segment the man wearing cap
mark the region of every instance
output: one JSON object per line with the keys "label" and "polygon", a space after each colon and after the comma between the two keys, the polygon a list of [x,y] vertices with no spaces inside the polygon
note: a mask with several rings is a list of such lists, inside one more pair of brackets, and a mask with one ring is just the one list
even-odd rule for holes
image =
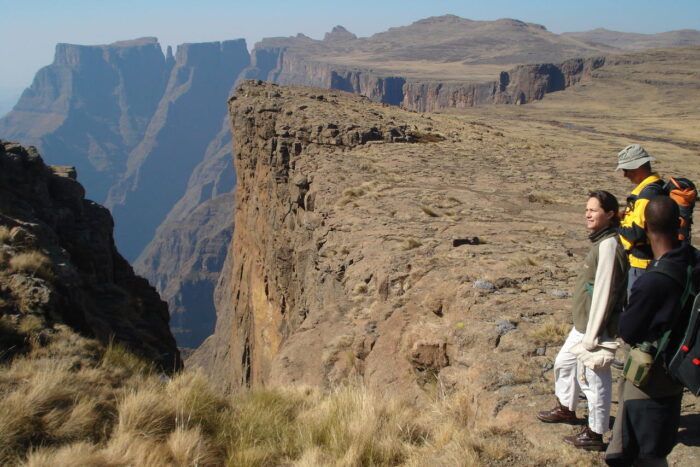
{"label": "man wearing cap", "polygon": [[651,162],[657,160],[646,152],[640,144],[631,144],[618,153],[618,164],[616,170],[622,170],[625,178],[629,179],[636,186],[627,198],[627,206],[622,215],[619,231],[620,238],[622,245],[627,252],[630,265],[627,288],[628,294],[634,282],[646,269],[653,257],[651,247],[644,231],[645,219],[644,213],[646,206],[651,198],[664,194],[663,187],[664,183],[657,174],[652,171]]}

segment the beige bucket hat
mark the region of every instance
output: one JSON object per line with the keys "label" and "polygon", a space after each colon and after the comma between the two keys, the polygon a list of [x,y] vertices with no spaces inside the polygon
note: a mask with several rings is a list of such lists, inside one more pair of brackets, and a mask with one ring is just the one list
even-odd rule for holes
{"label": "beige bucket hat", "polygon": [[638,144],[633,144],[627,146],[618,153],[618,164],[616,170],[626,169],[630,170],[638,168],[647,162],[657,161],[656,159],[648,154],[642,146]]}

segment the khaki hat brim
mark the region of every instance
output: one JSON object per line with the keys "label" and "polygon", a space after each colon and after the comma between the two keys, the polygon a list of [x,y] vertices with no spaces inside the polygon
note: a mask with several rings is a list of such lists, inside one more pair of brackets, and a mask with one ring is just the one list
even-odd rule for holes
{"label": "khaki hat brim", "polygon": [[629,170],[637,169],[647,162],[653,162],[657,160],[651,156],[647,156],[642,158],[622,163],[618,164],[616,171],[624,169]]}

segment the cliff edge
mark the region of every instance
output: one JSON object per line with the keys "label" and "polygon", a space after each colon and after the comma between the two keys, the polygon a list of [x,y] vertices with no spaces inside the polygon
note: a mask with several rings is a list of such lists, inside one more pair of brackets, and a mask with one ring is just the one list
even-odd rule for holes
{"label": "cliff edge", "polygon": [[77,182],[75,169],[67,166],[47,166],[33,147],[26,148],[18,144],[0,141],[0,284],[0,314],[2,325],[0,355],[5,356],[24,352],[30,339],[46,340],[56,332],[56,326],[67,326],[85,336],[96,338],[106,344],[112,341],[122,344],[137,354],[156,363],[161,370],[170,373],[182,367],[181,359],[168,325],[169,319],[167,306],[146,280],[135,275],[131,267],[115,248],[112,232],[114,223],[107,209],[84,198],[84,188]]}
{"label": "cliff edge", "polygon": [[[532,293],[519,293],[535,288],[544,300],[554,299],[545,289],[563,287],[569,278],[562,268],[569,260],[559,238],[545,240],[535,249],[546,258],[547,267],[529,268],[520,236],[503,226],[540,221],[539,203],[530,201],[527,194],[545,186],[553,155],[544,146],[521,151],[525,143],[504,138],[499,132],[455,117],[423,116],[344,93],[247,81],[230,101],[237,182],[234,237],[217,290],[217,329],[191,360],[209,370],[225,388],[297,383],[330,387],[348,378],[358,377],[374,387],[418,388],[437,377],[461,385],[478,373],[479,385],[494,385],[503,369],[479,360],[478,353],[496,351],[519,318],[536,312]],[[529,164],[543,162],[542,167],[521,171],[503,169],[506,161],[529,159]],[[496,259],[486,278],[477,263]],[[513,295],[500,300],[490,293],[500,287]],[[533,354],[538,345],[522,343]],[[512,267],[510,262],[524,261],[522,268]],[[483,280],[490,280],[486,290],[479,287]],[[539,280],[549,286],[532,285]]]}

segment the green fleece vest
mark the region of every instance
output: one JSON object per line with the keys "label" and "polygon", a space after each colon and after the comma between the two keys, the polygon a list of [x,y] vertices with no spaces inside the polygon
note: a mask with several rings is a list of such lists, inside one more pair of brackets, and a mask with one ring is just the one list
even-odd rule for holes
{"label": "green fleece vest", "polygon": [[[589,238],[593,244],[585,259],[577,277],[573,297],[572,309],[574,326],[577,331],[585,333],[589,317],[592,298],[592,291],[595,287],[595,278],[599,255],[599,244],[605,239],[616,236],[616,231],[610,227],[592,234]],[[629,265],[626,254],[622,246],[618,244],[615,254],[612,282],[604,320],[603,329],[609,338],[617,336],[617,326],[618,316],[626,297],[626,278]]]}

